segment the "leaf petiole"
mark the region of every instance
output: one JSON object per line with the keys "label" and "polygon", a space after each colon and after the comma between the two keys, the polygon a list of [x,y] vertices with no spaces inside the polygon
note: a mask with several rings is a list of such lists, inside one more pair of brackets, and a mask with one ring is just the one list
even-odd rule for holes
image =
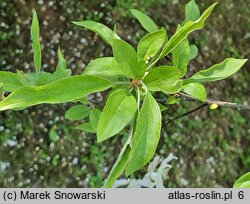
{"label": "leaf petiole", "polygon": [[142,82],[144,81],[140,81],[140,82],[142,86],[145,91],[146,95],[148,93],[148,89],[147,86]]}
{"label": "leaf petiole", "polygon": [[152,67],[153,69],[153,67],[160,59],[160,57],[157,57],[155,61],[154,61],[148,66],[146,70],[149,71]]}
{"label": "leaf petiole", "polygon": [[137,92],[137,105],[138,111],[139,113],[140,105],[140,90],[138,86],[136,86]]}

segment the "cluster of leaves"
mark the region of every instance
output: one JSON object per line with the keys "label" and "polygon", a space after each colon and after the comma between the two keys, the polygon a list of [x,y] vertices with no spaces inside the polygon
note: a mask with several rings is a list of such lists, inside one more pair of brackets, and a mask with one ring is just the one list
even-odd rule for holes
{"label": "cluster of leaves", "polygon": [[[3,91],[11,93],[0,102],[0,111],[11,109],[18,110],[39,104],[46,103],[52,104],[70,102],[77,102],[81,103],[68,110],[65,117],[71,120],[79,120],[89,116],[89,122],[82,124],[76,128],[89,132],[96,132],[98,143],[119,134],[124,134],[124,146],[105,183],[104,187],[111,187],[117,178],[125,171],[126,177],[143,167],[151,160],[155,153],[160,138],[161,126],[161,110],[167,108],[159,105],[153,96],[155,92],[162,92],[170,97],[168,104],[175,104],[174,95],[183,92],[201,101],[206,101],[206,90],[203,83],[225,79],[235,73],[242,67],[246,60],[229,58],[207,69],[202,70],[187,79],[186,77],[188,62],[196,57],[198,51],[197,46],[189,44],[188,35],[193,31],[201,29],[217,3],[213,4],[200,16],[199,6],[192,0],[186,5],[185,12],[186,16],[184,22],[178,26],[174,35],[168,39],[167,32],[163,27],[159,28],[149,16],[135,9],[131,9],[131,13],[135,16],[148,33],[139,42],[136,50],[128,43],[120,38],[116,32],[104,25],[93,21],[74,21],[73,24],[90,30],[99,34],[99,36],[111,46],[113,51],[113,57],[105,57],[96,59],[90,62],[81,75],[71,76],[70,70],[66,68],[66,63],[59,48],[58,53],[58,66],[53,74],[41,71],[41,54],[39,38],[39,26],[36,14],[34,10],[31,30],[31,34],[34,56],[35,73],[24,73],[20,71],[16,73],[6,72],[0,72],[0,81]],[[103,91],[112,88],[107,97],[106,104],[102,111],[88,104],[86,96],[91,93]],[[165,65],[157,66],[158,61],[170,54],[172,55],[172,60]],[[127,126],[131,126],[128,133],[123,129]]]}
{"label": "cluster of leaves", "polygon": [[66,68],[66,61],[64,58],[59,46],[58,51],[58,63],[56,69],[54,73],[50,73],[43,71],[41,71],[41,53],[39,31],[39,23],[37,17],[36,11],[34,9],[33,11],[33,15],[31,28],[31,32],[32,46],[34,53],[34,62],[35,72],[31,73],[25,73],[21,70],[17,70],[17,73],[13,73],[6,71],[1,71],[0,74],[0,82],[2,86],[3,91],[8,92],[13,92],[18,89],[22,87],[42,86],[61,79],[66,78],[71,76],[71,70]]}

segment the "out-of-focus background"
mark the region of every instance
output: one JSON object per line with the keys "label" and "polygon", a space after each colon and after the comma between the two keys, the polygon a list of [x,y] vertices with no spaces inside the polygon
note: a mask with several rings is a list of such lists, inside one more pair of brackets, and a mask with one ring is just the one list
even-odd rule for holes
{"label": "out-of-focus background", "polygon": [[[189,1],[181,0],[109,0],[105,1],[95,0],[90,1],[84,0],[0,0],[0,70],[9,70],[14,72],[18,69],[27,72],[34,71],[30,35],[31,13],[32,8],[36,9],[39,18],[42,49],[42,69],[52,71],[56,68],[57,60],[56,48],[60,45],[66,59],[68,67],[72,69],[73,74],[80,74],[91,59],[103,56],[111,56],[111,50],[109,46],[93,33],[71,24],[71,20],[78,20],[89,19],[101,22],[112,28],[117,25],[118,34],[123,38],[135,46],[140,38],[146,33],[129,12],[128,8],[136,8],[148,14],[161,26],[167,29],[169,36],[175,31],[177,24],[184,20],[184,5]],[[73,104],[41,105],[21,111],[8,111],[0,113],[0,187],[100,187],[113,164],[122,146],[118,138],[114,138],[102,143],[97,143],[95,135],[82,132],[74,129],[74,123],[64,119],[64,112]],[[239,176],[250,170],[250,113],[226,108],[219,108],[213,111],[205,108],[188,116],[175,121],[162,131],[162,135],[157,154],[161,156],[166,156],[172,152],[179,159],[171,162],[172,168],[166,181],[166,187],[230,187]],[[245,58],[250,58],[250,0],[221,0],[215,10],[207,21],[204,29],[190,36],[191,41],[199,47],[199,56],[190,63],[189,70],[190,75],[199,70],[220,62],[226,57]],[[245,104],[250,104],[250,67],[249,61],[243,69],[229,79],[207,85],[208,97]],[[180,102],[164,113],[164,118],[176,116],[194,108],[197,104],[190,102]],[[196,0],[203,12],[214,0]],[[144,169],[134,175],[138,178],[145,173]],[[97,94],[101,101],[104,95]],[[52,142],[57,135],[59,140]]]}

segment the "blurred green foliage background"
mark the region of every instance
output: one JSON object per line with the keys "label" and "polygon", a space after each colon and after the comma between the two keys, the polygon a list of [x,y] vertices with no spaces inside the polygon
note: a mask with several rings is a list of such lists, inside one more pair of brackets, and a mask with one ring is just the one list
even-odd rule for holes
{"label": "blurred green foliage background", "polygon": [[[35,8],[38,14],[40,24],[43,64],[42,69],[54,71],[57,61],[56,52],[59,45],[63,51],[68,64],[74,74],[80,74],[90,60],[98,57],[111,55],[111,49],[95,34],[77,27],[70,23],[73,20],[89,19],[101,22],[112,28],[117,25],[118,34],[123,38],[135,46],[139,38],[146,34],[142,28],[132,17],[127,9],[136,8],[148,14],[161,26],[166,27],[169,37],[173,34],[178,23],[183,22],[185,0],[109,0],[105,1],[95,0],[91,1],[83,0],[0,0],[0,70],[9,70],[13,72],[17,69],[27,72],[34,70],[30,37],[31,9]],[[62,105],[45,105],[33,107],[23,111],[8,111],[0,113],[0,187],[100,187],[113,164],[122,146],[120,138],[114,138],[102,143],[97,143],[94,135],[81,132],[74,129],[75,124],[64,119],[64,113],[72,104]],[[156,154],[166,156],[172,152],[179,159],[172,162],[173,167],[166,182],[166,187],[231,187],[235,180],[244,173],[250,171],[250,112],[232,110],[228,108],[219,108],[214,111],[205,108],[184,118],[175,121],[162,130],[162,137]],[[205,29],[190,36],[191,41],[199,47],[199,56],[189,64],[189,75],[199,70],[220,62],[226,57],[249,58],[250,54],[250,0],[220,0],[218,6],[206,23]],[[211,84],[207,87],[208,97],[245,104],[250,104],[250,62],[241,71],[229,79]],[[194,102],[180,102],[164,112],[164,122],[197,106]],[[215,1],[212,0],[196,0],[202,11]],[[92,96],[104,101],[105,94],[96,94]],[[133,176],[138,178],[146,171],[144,169]]]}

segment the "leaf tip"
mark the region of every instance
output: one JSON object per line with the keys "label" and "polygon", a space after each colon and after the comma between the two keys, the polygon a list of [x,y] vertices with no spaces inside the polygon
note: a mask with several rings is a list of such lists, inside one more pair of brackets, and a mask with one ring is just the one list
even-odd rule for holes
{"label": "leaf tip", "polygon": [[131,168],[131,167],[128,163],[128,165],[125,170],[125,177],[129,177],[130,175],[136,171],[136,169]]}
{"label": "leaf tip", "polygon": [[244,62],[245,63],[249,60],[247,59],[242,59]]}
{"label": "leaf tip", "polygon": [[33,7],[32,9],[32,13],[33,17],[35,15],[37,15],[37,13],[35,9]]}
{"label": "leaf tip", "polygon": [[79,25],[80,22],[78,21],[71,21],[71,23],[75,25]]}
{"label": "leaf tip", "polygon": [[125,172],[125,177],[126,177],[130,176],[132,172],[131,171],[126,169]]}
{"label": "leaf tip", "polygon": [[133,15],[133,12],[138,11],[135,9],[129,9],[129,10]]}
{"label": "leaf tip", "polygon": [[96,135],[97,139],[97,143],[100,143],[104,141],[105,139],[106,138],[102,138],[104,137],[99,133],[98,128],[97,126],[97,131]]}
{"label": "leaf tip", "polygon": [[216,2],[214,3],[209,7],[212,8],[212,11],[219,2]]}

